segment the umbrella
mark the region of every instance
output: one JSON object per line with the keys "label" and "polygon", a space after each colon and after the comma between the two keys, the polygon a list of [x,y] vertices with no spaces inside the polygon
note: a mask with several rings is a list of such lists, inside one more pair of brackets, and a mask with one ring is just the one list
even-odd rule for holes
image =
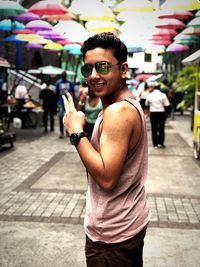
{"label": "umbrella", "polygon": [[10,31],[24,29],[25,26],[21,23],[16,21],[13,21],[9,19],[5,19],[1,21],[0,22],[0,30],[5,31]]}
{"label": "umbrella", "polygon": [[172,52],[172,53],[176,52],[180,52],[187,51],[189,48],[189,46],[176,43],[173,43],[171,44],[167,47],[166,52]]}
{"label": "umbrella", "polygon": [[23,40],[20,40],[16,38],[16,35],[13,35],[9,36],[5,38],[4,39],[5,42],[13,42],[17,43],[24,42]]}
{"label": "umbrella", "polygon": [[163,29],[157,29],[157,31],[156,31],[151,35],[153,36],[166,37],[170,37],[170,38],[177,35],[179,33],[173,29],[167,29],[161,28]]}
{"label": "umbrella", "polygon": [[152,45],[146,45],[145,49],[145,53],[148,54],[155,54],[153,53],[157,54],[161,54],[164,53],[166,49],[164,45],[156,45],[150,44]]}
{"label": "umbrella", "polygon": [[158,16],[158,18],[162,19],[167,18],[172,18],[182,20],[189,19],[189,18],[194,16],[192,12],[183,10],[184,11],[174,11],[162,10]]}
{"label": "umbrella", "polygon": [[11,16],[15,16],[23,13],[27,11],[26,10],[23,6],[16,2],[12,1],[6,1],[2,0],[4,1],[0,1],[0,18],[5,18]]}
{"label": "umbrella", "polygon": [[75,21],[61,21],[57,23],[53,28],[54,31],[61,34],[62,35],[66,38],[73,42],[76,42],[81,43],[90,36],[87,30],[79,23]]}
{"label": "umbrella", "polygon": [[25,29],[21,29],[23,30],[15,30],[14,29],[13,34],[33,34],[36,32],[31,30]]}
{"label": "umbrella", "polygon": [[43,14],[42,19],[49,21],[55,21],[66,20],[70,20],[77,19],[77,16],[73,14],[70,12],[69,12],[65,14],[51,15],[44,15]]}
{"label": "umbrella", "polygon": [[187,35],[195,35],[199,36],[200,34],[200,27],[198,28],[188,27],[190,28],[185,28],[182,32],[182,34]]}
{"label": "umbrella", "polygon": [[169,18],[171,19],[160,19],[160,21],[155,27],[159,28],[170,29],[179,30],[183,28],[184,26],[185,28],[185,24],[181,21],[177,19]]}
{"label": "umbrella", "polygon": [[115,23],[110,21],[89,21],[85,23],[85,25],[86,29],[90,32],[114,32],[119,28],[118,24]]}
{"label": "umbrella", "polygon": [[12,17],[12,19],[19,21],[30,21],[40,19],[40,16],[35,14],[31,12],[25,12],[25,13],[15,16]]}
{"label": "umbrella", "polygon": [[48,30],[53,29],[53,26],[49,23],[45,21],[41,20],[34,20],[29,22],[25,25],[25,29],[28,29],[36,31],[43,30]]}
{"label": "umbrella", "polygon": [[15,37],[19,40],[25,41],[26,42],[30,42],[43,44],[53,42],[50,40],[48,40],[36,34],[19,34]]}
{"label": "umbrella", "polygon": [[67,50],[69,54],[75,54],[80,55],[81,54],[81,50],[79,49],[81,49],[81,45],[77,44],[67,44],[65,45],[64,46],[64,50]]}
{"label": "umbrella", "polygon": [[10,64],[9,63],[5,58],[1,57],[0,58],[0,67],[10,67]]}
{"label": "umbrella", "polygon": [[50,50],[54,50],[59,51],[64,49],[62,45],[58,43],[52,42],[50,43],[45,45],[44,48],[45,49]]}
{"label": "umbrella", "polygon": [[200,17],[196,17],[190,21],[186,26],[187,27],[189,27],[200,28]]}
{"label": "umbrella", "polygon": [[40,44],[36,43],[27,43],[25,46],[26,48],[39,49],[43,48],[44,47]]}
{"label": "umbrella", "polygon": [[114,9],[115,12],[128,11],[146,12],[156,11],[154,10],[156,9],[153,3],[147,0],[134,1],[132,0],[124,0],[124,1],[116,5],[116,7]]}
{"label": "umbrella", "polygon": [[153,45],[162,45],[167,46],[171,44],[172,42],[169,40],[165,39],[161,39],[159,40],[153,40]]}
{"label": "umbrella", "polygon": [[32,5],[28,10],[33,13],[39,15],[55,15],[66,14],[68,11],[66,7],[61,4],[52,1],[48,1],[44,0],[42,1],[40,1]]}
{"label": "umbrella", "polygon": [[[50,65],[46,66],[40,67],[37,69],[32,69],[28,70],[29,73],[36,74],[40,73],[48,75],[59,75],[63,73],[61,72],[65,71],[61,68],[60,68]],[[67,74],[72,75],[76,74],[72,71],[67,71],[66,70]]]}
{"label": "umbrella", "polygon": [[176,1],[172,0],[168,0],[164,2],[160,7],[161,10],[196,10],[200,9],[200,1],[198,0],[180,0]]}

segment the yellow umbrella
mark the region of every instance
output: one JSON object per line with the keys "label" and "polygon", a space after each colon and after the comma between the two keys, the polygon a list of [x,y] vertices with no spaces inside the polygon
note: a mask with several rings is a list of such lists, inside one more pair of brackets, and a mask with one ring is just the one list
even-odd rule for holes
{"label": "yellow umbrella", "polygon": [[172,0],[167,0],[167,1],[163,3],[160,7],[161,10],[192,10],[196,10],[200,9],[200,1],[198,0],[180,0],[176,1]]}
{"label": "yellow umbrella", "polygon": [[153,3],[147,0],[141,0],[137,1],[129,0],[124,0],[124,1],[120,3],[114,8],[114,12],[132,11],[143,12],[151,12],[156,10],[156,8]]}
{"label": "yellow umbrella", "polygon": [[115,23],[110,21],[87,21],[85,25],[86,29],[90,32],[110,32],[108,31],[115,32],[119,28],[118,24]]}
{"label": "yellow umbrella", "polygon": [[103,3],[98,3],[98,5],[97,5],[93,8],[90,7],[89,9],[85,10],[82,11],[79,17],[81,19],[79,20],[88,21],[94,20],[107,21],[113,21],[115,20],[115,16],[110,8],[106,7]]}
{"label": "yellow umbrella", "polygon": [[45,45],[44,48],[45,49],[50,50],[54,50],[59,51],[64,49],[62,45],[54,42],[52,42],[50,43]]}
{"label": "yellow umbrella", "polygon": [[16,39],[19,40],[27,42],[30,42],[43,44],[52,42],[51,40],[45,39],[40,36],[36,34],[18,34],[17,36],[16,34]]}

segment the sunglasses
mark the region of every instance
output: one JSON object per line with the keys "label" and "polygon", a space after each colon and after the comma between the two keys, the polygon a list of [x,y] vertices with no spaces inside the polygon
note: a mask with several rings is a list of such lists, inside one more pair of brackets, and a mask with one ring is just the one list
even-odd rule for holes
{"label": "sunglasses", "polygon": [[115,64],[111,64],[110,62],[104,61],[100,61],[102,62],[98,62],[93,65],[94,64],[86,64],[81,67],[81,71],[82,75],[86,78],[90,76],[92,73],[94,66],[96,71],[96,72],[100,74],[107,74],[109,73],[111,68],[113,67],[111,66],[119,65],[119,63]]}

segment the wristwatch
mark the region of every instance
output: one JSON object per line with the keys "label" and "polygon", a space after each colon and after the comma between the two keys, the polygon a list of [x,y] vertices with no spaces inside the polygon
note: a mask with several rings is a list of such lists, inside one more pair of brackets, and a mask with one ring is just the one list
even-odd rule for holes
{"label": "wristwatch", "polygon": [[85,133],[84,132],[80,132],[78,133],[74,133],[70,135],[70,142],[72,145],[77,146],[79,144],[80,140],[82,137],[86,137]]}

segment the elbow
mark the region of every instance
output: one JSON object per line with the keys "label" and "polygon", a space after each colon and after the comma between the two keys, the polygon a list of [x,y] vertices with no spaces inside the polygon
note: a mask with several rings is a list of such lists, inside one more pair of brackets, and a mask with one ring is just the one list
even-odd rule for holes
{"label": "elbow", "polygon": [[114,189],[116,185],[116,182],[110,181],[105,181],[99,184],[99,185],[103,191],[108,192],[108,193]]}

